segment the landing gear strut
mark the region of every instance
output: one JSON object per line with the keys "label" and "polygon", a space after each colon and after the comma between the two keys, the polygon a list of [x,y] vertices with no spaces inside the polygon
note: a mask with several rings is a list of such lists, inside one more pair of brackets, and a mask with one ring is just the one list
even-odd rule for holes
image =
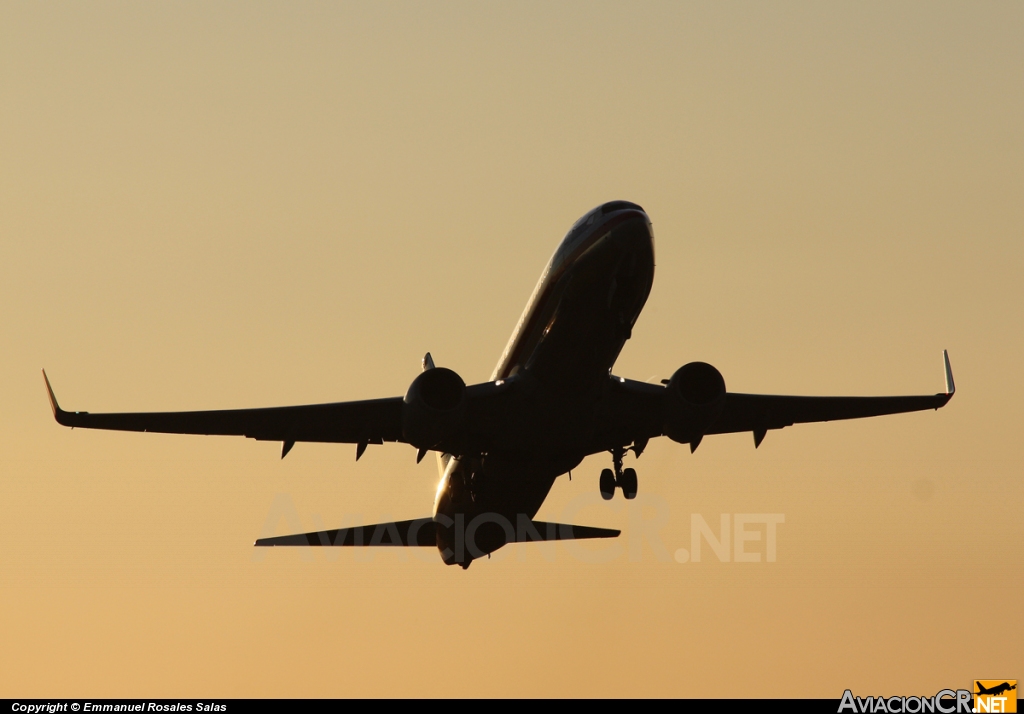
{"label": "landing gear strut", "polygon": [[623,469],[622,464],[625,448],[617,447],[611,451],[613,459],[614,472],[611,468],[602,470],[599,482],[599,487],[603,499],[609,500],[613,497],[616,487],[620,487],[626,500],[635,498],[638,488],[638,481],[636,471],[631,468]]}

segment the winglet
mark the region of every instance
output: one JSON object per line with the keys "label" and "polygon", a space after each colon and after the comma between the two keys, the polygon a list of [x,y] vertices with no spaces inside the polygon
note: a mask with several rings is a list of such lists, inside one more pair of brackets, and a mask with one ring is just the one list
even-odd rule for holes
{"label": "winglet", "polygon": [[60,424],[60,415],[63,411],[59,406],[44,369],[42,372],[44,377],[44,381],[47,389],[50,403],[55,418]]}
{"label": "winglet", "polygon": [[951,397],[955,392],[955,386],[947,350],[943,350],[946,390],[946,394]]}

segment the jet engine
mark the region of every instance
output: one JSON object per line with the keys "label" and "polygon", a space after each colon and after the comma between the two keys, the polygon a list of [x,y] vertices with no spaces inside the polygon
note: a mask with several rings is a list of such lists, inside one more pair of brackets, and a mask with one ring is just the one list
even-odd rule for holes
{"label": "jet engine", "polygon": [[721,414],[725,402],[726,388],[723,376],[714,366],[701,362],[691,362],[678,369],[667,383],[667,402],[665,432],[673,441],[691,444],[691,450],[695,450],[705,432]]}
{"label": "jet engine", "polygon": [[436,367],[422,372],[412,383],[404,398],[403,409],[403,435],[407,442],[420,449],[429,449],[444,441],[457,437],[462,432],[464,424],[466,384],[456,372],[446,368]]}

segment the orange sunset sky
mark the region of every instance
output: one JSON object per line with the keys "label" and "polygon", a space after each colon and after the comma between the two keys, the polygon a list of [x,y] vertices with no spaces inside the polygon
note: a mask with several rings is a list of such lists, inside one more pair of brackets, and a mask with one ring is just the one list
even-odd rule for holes
{"label": "orange sunset sky", "polygon": [[[1020,594],[1024,579],[1024,366],[1024,4],[1004,3],[391,3],[254,2],[36,3],[0,1],[0,697],[326,697],[391,695],[744,696],[929,695],[982,678],[1024,678]],[[279,444],[236,438],[70,431],[53,422],[39,369],[45,367],[63,407],[98,412],[271,406],[403,395],[425,351],[472,383],[487,380],[544,265],[564,233],[584,211],[613,198],[641,203],[654,223],[657,257],[654,290],[613,372],[639,380],[663,378],[693,359],[716,364],[732,391],[796,394],[930,394],[944,390],[940,351],[948,348],[959,392],[944,410],[772,431],[756,452],[749,433],[706,438],[698,451],[659,438],[637,462],[640,497],[601,502],[596,479],[609,458],[595,455],[557,483],[538,518],[623,529],[618,543],[512,545],[465,571],[443,565],[435,550],[253,550],[258,536],[430,515],[438,470],[405,445],[372,446],[357,464],[352,446],[299,444],[283,462]],[[779,513],[776,563],[720,562],[706,545],[701,562],[677,563],[672,554],[689,546],[692,513],[718,528],[720,514]]]}

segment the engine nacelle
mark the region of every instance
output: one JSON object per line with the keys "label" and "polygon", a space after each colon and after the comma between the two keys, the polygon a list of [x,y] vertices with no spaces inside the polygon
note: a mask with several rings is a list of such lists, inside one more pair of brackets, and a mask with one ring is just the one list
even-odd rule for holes
{"label": "engine nacelle", "polygon": [[422,372],[412,383],[404,398],[403,411],[403,435],[407,442],[418,448],[432,448],[439,443],[458,436],[464,428],[466,385],[462,378],[454,371],[439,366]]}
{"label": "engine nacelle", "polygon": [[705,432],[720,415],[724,406],[726,390],[724,379],[719,371],[712,365],[701,362],[691,362],[678,369],[671,378],[667,386],[667,400],[665,434],[678,443],[698,444]]}

